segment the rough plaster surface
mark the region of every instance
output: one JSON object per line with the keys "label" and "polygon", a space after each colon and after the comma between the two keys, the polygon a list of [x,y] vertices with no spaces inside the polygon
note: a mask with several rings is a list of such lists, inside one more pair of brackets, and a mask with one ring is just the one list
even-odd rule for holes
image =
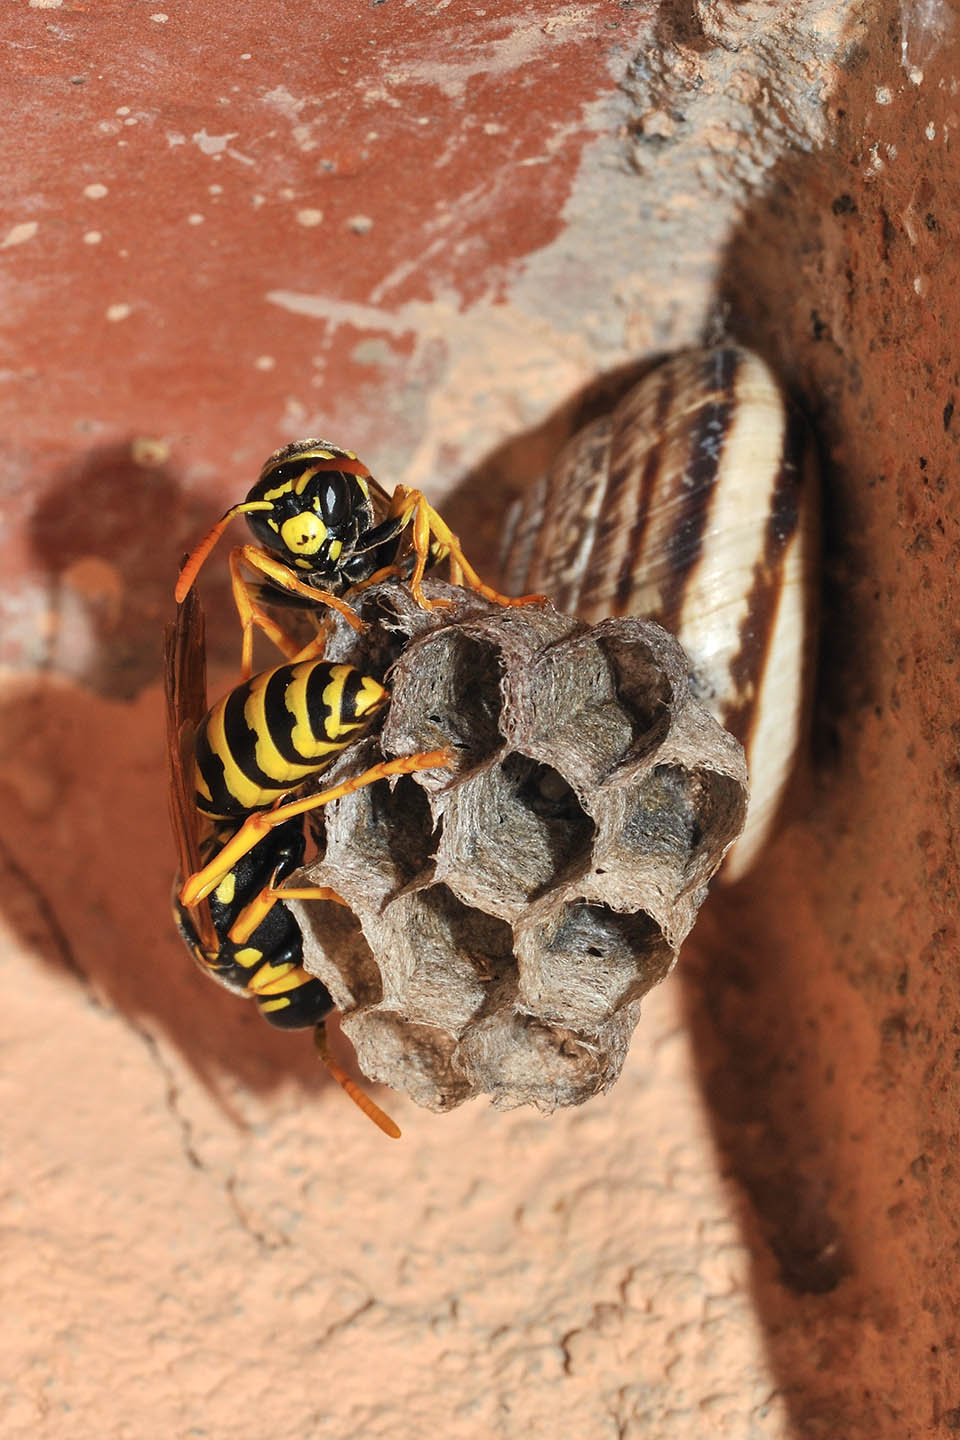
{"label": "rough plaster surface", "polygon": [[[309,1436],[869,1437],[949,1436],[960,1428],[957,1340],[957,610],[958,46],[946,4],[877,3],[491,5],[481,17],[431,5],[351,11],[351,34],[251,5],[160,11],[151,4],[7,6],[3,274],[3,713],[0,776],[4,991],[0,1197],[5,1235],[1,1428],[10,1437]],[[325,419],[394,479],[471,477],[447,504],[472,537],[497,528],[501,496],[578,420],[595,374],[695,339],[714,318],[776,362],[815,420],[825,448],[828,587],[812,783],[756,880],[710,903],[674,977],[652,996],[619,1087],[584,1110],[543,1119],[474,1106],[437,1118],[397,1105],[404,1143],[379,1142],[299,1047],[194,973],[169,928],[156,654],[177,554],[276,443]],[[386,136],[377,169],[360,142],[373,129]],[[214,655],[235,654],[225,618]]]}

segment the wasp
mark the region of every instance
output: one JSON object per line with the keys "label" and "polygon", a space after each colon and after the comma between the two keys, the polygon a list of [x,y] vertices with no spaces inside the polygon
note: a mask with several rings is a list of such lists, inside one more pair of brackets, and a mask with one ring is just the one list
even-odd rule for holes
{"label": "wasp", "polygon": [[[286,902],[292,899],[347,903],[328,887],[284,887],[283,882],[302,863],[306,842],[303,817],[316,808],[383,777],[447,765],[448,751],[428,752],[383,762],[324,792],[282,804],[287,795],[318,775],[353,741],[368,732],[390,698],[386,689],[351,666],[328,664],[310,653],[244,681],[207,712],[203,621],[198,600],[190,594],[164,638],[170,811],[178,855],[180,888],[174,899],[175,922],[193,957],[206,972],[235,993],[252,998],[265,1020],[283,1029],[313,1027],[318,1053],[353,1100],[393,1139],[399,1136],[398,1128],[328,1055],[324,1023],[334,1007],[328,989],[302,966],[302,931]],[[201,840],[201,823],[210,827]]]}
{"label": "wasp", "polygon": [[427,600],[421,586],[426,567],[447,560],[452,584],[464,585],[503,606],[532,603],[543,596],[505,597],[484,583],[466,559],[460,541],[420,491],[399,484],[390,496],[355,453],[324,440],[308,439],[285,446],[271,455],[245,499],[227,510],[186,559],[175,591],[178,604],[183,602],[207,557],[233,519],[243,514],[256,542],[235,547],[230,556],[231,585],[243,633],[241,662],[243,677],[251,675],[254,627],[261,629],[289,659],[300,647],[262,608],[263,604],[326,606],[338,611],[355,630],[363,626],[342,596],[390,577],[408,579],[418,605],[427,611],[444,602]]}

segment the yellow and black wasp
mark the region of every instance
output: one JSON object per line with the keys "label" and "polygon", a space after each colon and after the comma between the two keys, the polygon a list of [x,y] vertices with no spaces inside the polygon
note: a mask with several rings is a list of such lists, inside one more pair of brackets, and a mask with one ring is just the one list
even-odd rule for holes
{"label": "yellow and black wasp", "polygon": [[[391,497],[354,453],[323,440],[308,439],[285,446],[269,458],[245,500],[229,508],[187,558],[176,589],[177,602],[183,601],[208,555],[234,516],[244,515],[257,543],[235,547],[230,558],[232,588],[243,631],[242,675],[252,673],[253,627],[262,629],[289,659],[299,650],[296,641],[262,610],[262,604],[328,606],[339,611],[355,629],[363,628],[342,595],[392,576],[407,579],[420,608],[433,609],[421,587],[426,566],[448,560],[453,584],[465,585],[498,604],[515,605],[537,600],[542,596],[506,597],[486,585],[466,559],[459,540],[420,491],[398,484]],[[251,583],[244,570],[258,577]]]}
{"label": "yellow and black wasp", "polygon": [[303,969],[301,928],[285,902],[291,898],[347,903],[326,887],[284,888],[282,882],[303,862],[305,814],[382,777],[444,766],[451,757],[443,750],[383,762],[322,793],[291,800],[285,798],[318,775],[379,717],[390,696],[377,681],[350,666],[327,663],[307,651],[287,663],[250,678],[207,711],[203,622],[198,600],[190,594],[164,637],[171,817],[178,853],[180,889],[175,899],[175,917],[182,937],[200,966],[233,992],[254,999],[263,1018],[281,1028],[314,1027],[318,1051],[340,1084],[385,1133],[397,1138],[399,1129],[333,1062],[326,1049],[324,1022],[334,1005],[323,982]]}

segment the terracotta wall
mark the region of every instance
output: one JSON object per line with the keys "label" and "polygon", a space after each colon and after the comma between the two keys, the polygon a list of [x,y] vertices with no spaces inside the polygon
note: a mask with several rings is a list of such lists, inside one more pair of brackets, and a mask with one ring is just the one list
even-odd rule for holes
{"label": "terracotta wall", "polygon": [[[0,802],[4,1283],[0,1428],[9,1436],[341,1436],[914,1437],[960,1429],[957,1341],[957,560],[957,32],[947,3],[732,3],[435,4],[178,6],[33,0],[4,9],[0,560]],[[727,332],[774,359],[816,422],[825,460],[823,623],[813,762],[791,825],[752,881],[712,900],[674,978],[652,996],[621,1083],[606,1099],[550,1118],[473,1106],[440,1118],[394,1103],[406,1138],[393,1147],[367,1127],[317,1069],[306,1039],[283,1038],[193,971],[170,926],[158,655],[177,558],[279,442],[316,431],[356,446],[384,481],[424,484],[489,560],[506,500],[575,422],[653,354]],[[214,677],[225,681],[237,653],[221,570],[207,585]]]}

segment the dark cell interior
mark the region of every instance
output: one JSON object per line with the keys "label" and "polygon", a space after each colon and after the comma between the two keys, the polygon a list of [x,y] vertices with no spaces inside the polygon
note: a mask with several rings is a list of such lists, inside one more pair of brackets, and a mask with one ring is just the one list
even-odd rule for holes
{"label": "dark cell interior", "polygon": [[722,847],[739,832],[744,802],[742,787],[735,780],[714,771],[688,770],[680,765],[656,766],[639,784],[639,802],[625,821],[622,839],[624,845],[648,857],[658,855],[682,865],[685,879],[689,881],[712,872]]}
{"label": "dark cell interior", "polygon": [[599,646],[611,665],[617,700],[633,721],[633,735],[628,758],[637,760],[654,751],[663,741],[669,729],[671,718],[669,709],[673,696],[671,683],[648,647],[642,642],[606,633],[597,637]]}
{"label": "dark cell interior", "polygon": [[625,915],[603,905],[575,901],[564,906],[557,917],[537,935],[539,955],[536,965],[525,963],[521,945],[520,998],[538,1014],[560,1022],[601,1025],[622,1005],[643,995],[669,971],[673,955],[657,924],[643,911]]}
{"label": "dark cell interior", "polygon": [[340,1008],[346,1008],[346,995],[351,998],[352,1006],[361,1007],[376,1005],[382,998],[383,988],[380,968],[362,932],[359,920],[351,910],[334,902],[309,901],[293,903],[304,934],[311,936],[324,953],[323,977]]}
{"label": "dark cell interior", "polygon": [[[486,897],[490,893],[508,905],[524,904],[543,895],[589,863],[594,826],[569,785],[555,769],[516,752],[497,767],[466,783],[474,789],[467,793],[464,809],[457,808],[459,872],[458,887],[464,894],[475,888]],[[470,830],[462,822],[469,802]]]}
{"label": "dark cell interior", "polygon": [[416,698],[416,716],[406,704],[398,686],[393,703],[403,708],[404,720],[419,747],[430,748],[441,743],[450,743],[458,753],[458,769],[469,769],[481,763],[503,746],[503,737],[500,731],[502,663],[495,647],[459,631],[444,630],[431,637],[418,653],[416,665],[412,667],[419,686]]}
{"label": "dark cell interior", "polygon": [[388,998],[401,1000],[404,1016],[441,1027],[456,1035],[486,1006],[488,987],[503,976],[515,974],[512,930],[506,923],[462,902],[445,884],[438,884],[403,896],[388,907],[385,918],[409,958],[402,967],[390,967]]}

